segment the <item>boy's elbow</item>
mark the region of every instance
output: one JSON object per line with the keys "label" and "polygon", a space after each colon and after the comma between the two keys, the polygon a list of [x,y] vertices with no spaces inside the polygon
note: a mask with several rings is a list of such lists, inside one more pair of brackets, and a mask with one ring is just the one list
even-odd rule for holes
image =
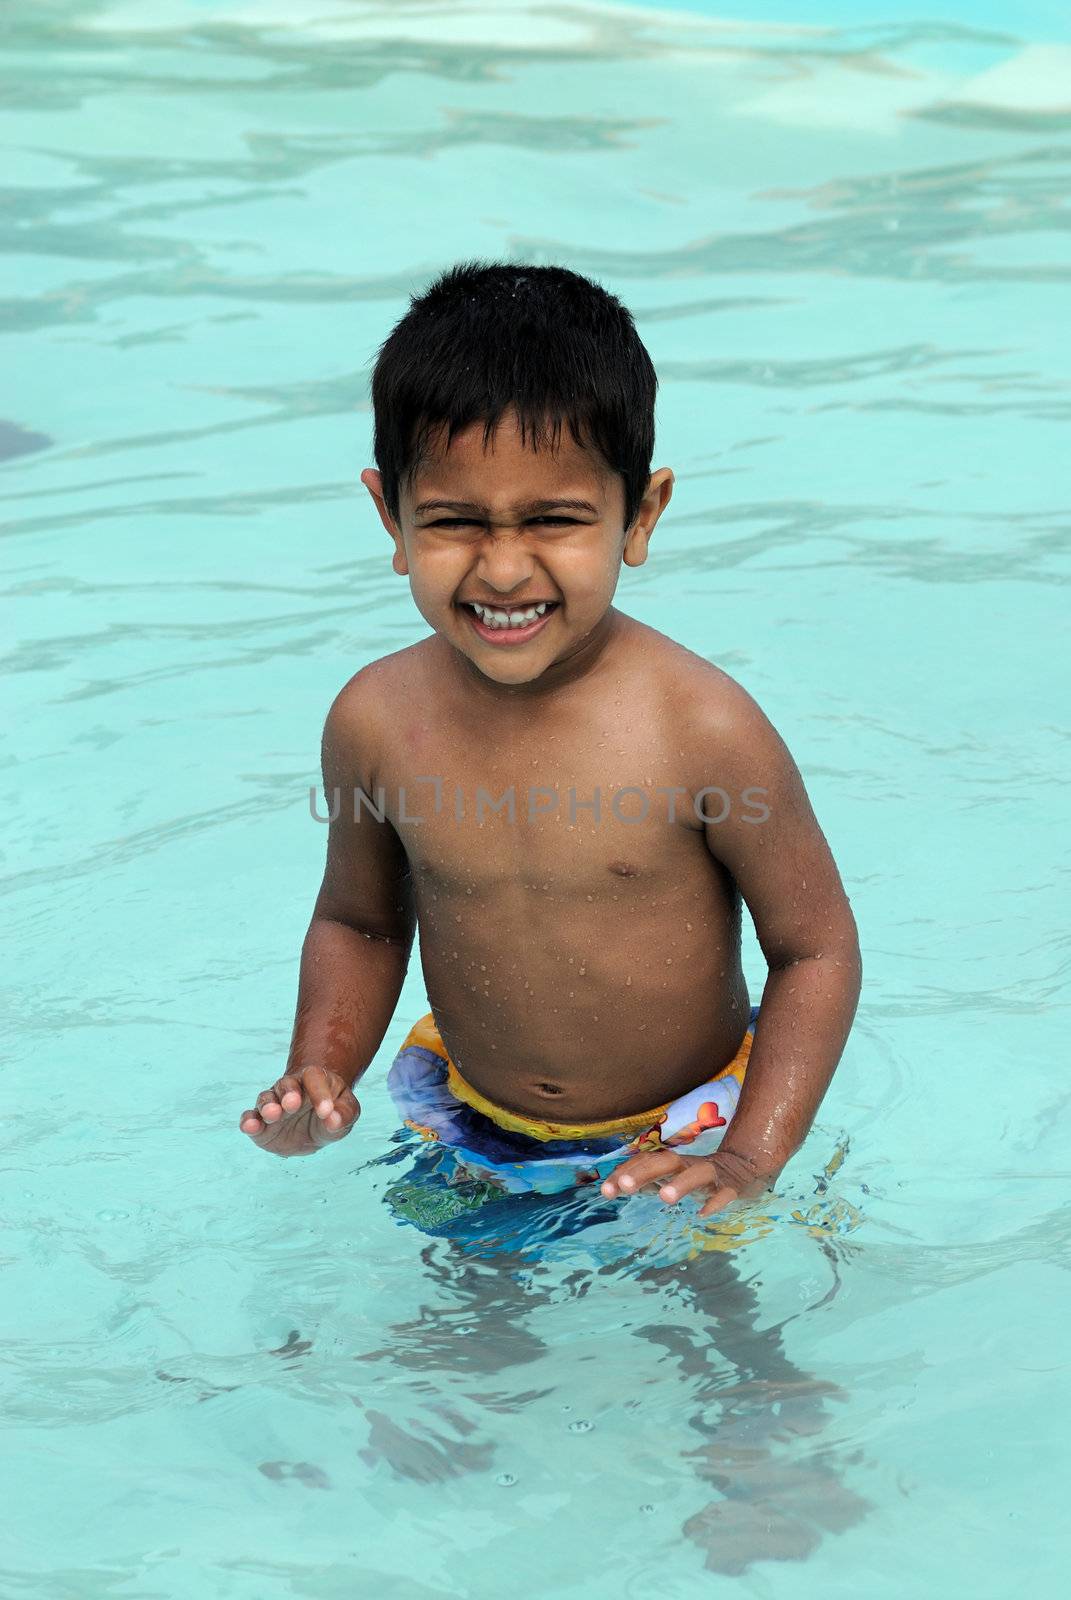
{"label": "boy's elbow", "polygon": [[843,978],[845,988],[854,991],[856,1000],[861,990],[862,978],[862,962],[858,926],[846,896],[839,912],[818,941],[820,955],[832,959]]}
{"label": "boy's elbow", "polygon": [[862,966],[858,929],[850,907],[845,900],[843,908],[833,913],[828,910],[803,926],[794,928],[789,936],[769,944],[759,939],[770,970],[782,970],[806,961],[832,963],[843,972],[846,982],[854,982],[861,987]]}
{"label": "boy's elbow", "polygon": [[847,927],[846,959],[853,972],[857,997],[861,989],[862,979],[862,960],[858,926],[850,905],[846,899],[845,904]]}

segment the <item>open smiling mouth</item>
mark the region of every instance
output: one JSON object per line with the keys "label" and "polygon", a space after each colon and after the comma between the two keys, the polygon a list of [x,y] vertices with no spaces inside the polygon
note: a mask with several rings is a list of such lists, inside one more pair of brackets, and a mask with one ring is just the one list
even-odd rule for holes
{"label": "open smiling mouth", "polygon": [[466,612],[474,629],[482,639],[499,644],[517,644],[526,642],[540,632],[558,606],[558,602],[542,601],[532,605],[510,609],[495,608],[472,602],[460,602],[461,609]]}

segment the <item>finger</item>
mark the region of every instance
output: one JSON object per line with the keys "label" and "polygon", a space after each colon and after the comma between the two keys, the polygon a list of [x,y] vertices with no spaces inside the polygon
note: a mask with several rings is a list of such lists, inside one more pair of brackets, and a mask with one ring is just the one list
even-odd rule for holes
{"label": "finger", "polygon": [[700,1209],[699,1215],[701,1219],[723,1209],[733,1201],[739,1198],[739,1191],[728,1185],[718,1187],[715,1191]]}
{"label": "finger", "polygon": [[612,1198],[620,1193],[631,1194],[647,1183],[681,1169],[683,1164],[680,1157],[670,1151],[658,1151],[631,1157],[612,1173],[601,1187],[602,1194]]}
{"label": "finger", "polygon": [[330,1074],[322,1067],[315,1066],[307,1069],[303,1074],[304,1087],[314,1110],[321,1120],[326,1119],[334,1108],[338,1081],[334,1074]]}
{"label": "finger", "polygon": [[685,1195],[700,1187],[707,1187],[717,1183],[717,1172],[714,1163],[693,1157],[691,1162],[681,1173],[673,1175],[669,1183],[660,1188],[660,1197],[668,1203],[675,1203]]}
{"label": "finger", "polygon": [[269,1123],[277,1122],[283,1116],[283,1111],[276,1098],[274,1089],[268,1089],[260,1093],[257,1098],[256,1107],[264,1122]]}
{"label": "finger", "polygon": [[255,1110],[246,1110],[241,1116],[239,1124],[241,1131],[254,1136],[264,1130],[264,1122]]}
{"label": "finger", "polygon": [[300,1079],[293,1075],[287,1073],[277,1081],[273,1088],[274,1096],[281,1106],[284,1112],[290,1113],[300,1109],[304,1099],[304,1089]]}
{"label": "finger", "polygon": [[347,1087],[337,1096],[332,1109],[322,1121],[317,1117],[311,1121],[312,1136],[319,1143],[325,1143],[342,1138],[349,1133],[360,1114],[361,1107],[351,1091]]}
{"label": "finger", "polygon": [[357,1120],[361,1114],[361,1107],[352,1089],[347,1086],[339,1094],[336,1098],[335,1107],[342,1115],[344,1120],[351,1124]]}

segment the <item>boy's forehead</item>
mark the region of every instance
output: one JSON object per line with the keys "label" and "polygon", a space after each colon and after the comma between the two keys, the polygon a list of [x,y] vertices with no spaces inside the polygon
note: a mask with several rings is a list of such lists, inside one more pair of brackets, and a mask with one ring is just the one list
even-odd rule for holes
{"label": "boy's forehead", "polygon": [[579,447],[564,425],[556,449],[545,443],[534,451],[530,438],[522,445],[518,428],[505,417],[484,448],[484,423],[477,423],[457,434],[447,450],[443,450],[441,434],[432,441],[426,458],[416,469],[409,498],[415,509],[428,500],[445,499],[463,501],[489,509],[508,509],[539,500],[560,498],[583,499],[598,509],[604,501],[611,477],[598,453]]}

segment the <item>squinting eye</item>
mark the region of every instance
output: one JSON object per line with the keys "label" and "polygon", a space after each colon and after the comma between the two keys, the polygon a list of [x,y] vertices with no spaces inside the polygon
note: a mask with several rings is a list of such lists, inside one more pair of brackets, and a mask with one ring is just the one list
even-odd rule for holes
{"label": "squinting eye", "polygon": [[[465,527],[477,525],[460,519],[440,519],[429,526],[436,527]],[[575,519],[563,518],[541,517],[543,518],[529,519],[534,522],[541,522],[559,525],[575,525]]]}

